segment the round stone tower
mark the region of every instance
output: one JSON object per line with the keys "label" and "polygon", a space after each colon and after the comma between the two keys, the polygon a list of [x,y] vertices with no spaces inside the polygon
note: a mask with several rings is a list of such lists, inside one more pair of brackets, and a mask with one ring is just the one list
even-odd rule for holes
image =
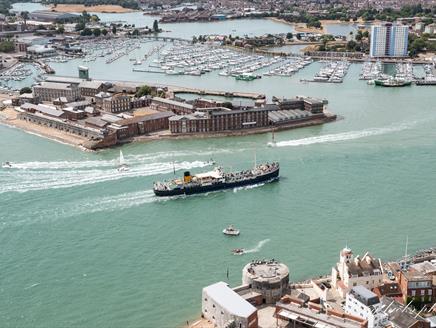
{"label": "round stone tower", "polygon": [[263,298],[263,303],[272,304],[278,301],[285,294],[288,289],[289,281],[289,270],[287,266],[272,259],[272,260],[253,261],[245,266],[242,272],[242,280],[243,284],[249,285],[253,291],[261,294]]}

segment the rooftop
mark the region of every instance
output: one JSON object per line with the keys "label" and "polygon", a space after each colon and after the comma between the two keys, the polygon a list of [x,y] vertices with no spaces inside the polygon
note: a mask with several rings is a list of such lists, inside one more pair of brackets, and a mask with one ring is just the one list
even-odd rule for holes
{"label": "rooftop", "polygon": [[287,266],[274,260],[270,260],[266,261],[253,261],[245,266],[243,270],[244,273],[248,273],[251,279],[262,280],[272,280],[281,279],[289,275],[289,270]]}
{"label": "rooftop", "polygon": [[230,288],[225,282],[219,282],[203,288],[203,292],[204,292],[216,302],[221,307],[227,310],[228,312],[241,317],[248,317],[257,311],[255,307],[249,303]]}
{"label": "rooftop", "polygon": [[167,111],[163,111],[165,112],[160,112],[153,114],[137,116],[119,121],[116,123],[119,125],[127,125],[141,122],[153,120],[157,119],[168,118],[175,115],[174,114],[174,113]]}
{"label": "rooftop", "polygon": [[48,82],[41,82],[40,85],[36,85],[34,88],[45,88],[52,89],[67,90],[71,90],[71,85],[69,84],[64,83]]}
{"label": "rooftop", "polygon": [[159,97],[154,97],[153,100],[154,101],[163,103],[175,106],[183,107],[191,110],[195,107],[193,105],[181,102],[175,101],[176,100],[167,99]]}

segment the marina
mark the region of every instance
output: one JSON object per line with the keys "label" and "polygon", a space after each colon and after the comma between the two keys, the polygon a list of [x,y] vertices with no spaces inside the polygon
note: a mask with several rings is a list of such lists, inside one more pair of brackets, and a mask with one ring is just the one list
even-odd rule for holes
{"label": "marina", "polygon": [[[313,278],[330,273],[338,258],[338,251],[346,245],[362,255],[368,250],[383,259],[395,259],[404,256],[404,239],[409,236],[409,254],[434,245],[434,235],[436,144],[434,137],[435,99],[434,87],[385,88],[368,86],[360,77],[365,61],[349,65],[344,83],[301,83],[300,79],[311,80],[326,64],[316,60],[291,74],[291,61],[297,63],[300,57],[280,57],[276,63],[250,73],[263,77],[249,82],[237,81],[235,77],[218,75],[232,66],[215,69],[196,75],[168,74],[156,65],[169,49],[183,47],[183,43],[145,40],[130,40],[132,45],[141,47],[109,64],[105,60],[114,55],[119,40],[109,40],[105,47],[113,53],[106,54],[104,44],[82,56],[67,56],[47,62],[59,76],[77,77],[77,66],[86,65],[93,81],[132,81],[138,85],[167,87],[174,95],[188,99],[219,97],[219,101],[239,102],[237,95],[254,103],[258,97],[269,101],[274,95],[281,99],[296,95],[326,98],[335,114],[342,118],[335,123],[247,136],[241,135],[222,138],[171,138],[145,142],[133,142],[95,152],[86,152],[39,136],[42,132],[25,133],[20,129],[6,126],[8,121],[0,121],[0,163],[9,162],[12,167],[0,167],[0,198],[7,208],[0,213],[1,262],[3,269],[0,321],[7,326],[56,328],[60,326],[183,327],[198,321],[202,308],[201,288],[217,281],[233,286],[241,285],[241,269],[263,268],[260,259],[276,259],[289,265],[289,282],[302,282],[301,291]],[[211,156],[227,172],[240,172],[252,167],[255,152],[259,163],[280,161],[280,182],[250,185],[184,197],[157,197],[152,190],[154,181],[170,181],[188,171],[193,176],[209,170]],[[194,33],[256,35],[293,31],[292,26],[265,20],[246,19],[220,22],[165,24],[163,34],[190,39]],[[98,15],[104,21],[127,21],[138,26],[151,26],[155,17],[135,13]],[[432,83],[434,67],[415,65],[412,70],[417,82]],[[15,90],[32,85],[40,72],[24,63],[33,73],[20,81],[10,80],[6,83]],[[289,312],[313,315],[303,306],[281,303],[282,316]],[[239,52],[240,59],[251,54],[253,66],[275,58],[265,55],[262,59],[253,54]],[[238,237],[224,235],[223,230],[230,222],[241,232]],[[289,70],[268,76],[263,74],[289,64]],[[396,63],[387,69],[383,66],[380,71],[393,77]],[[8,98],[9,90],[0,94],[0,102]],[[128,164],[128,171],[118,172],[118,166]],[[291,109],[296,118],[306,113]],[[422,251],[417,257],[428,258],[428,251]],[[174,66],[176,72],[191,68]],[[8,113],[0,110],[0,119]],[[211,89],[215,95],[203,94]],[[350,27],[344,23],[347,36]],[[343,324],[342,318],[334,321]]]}

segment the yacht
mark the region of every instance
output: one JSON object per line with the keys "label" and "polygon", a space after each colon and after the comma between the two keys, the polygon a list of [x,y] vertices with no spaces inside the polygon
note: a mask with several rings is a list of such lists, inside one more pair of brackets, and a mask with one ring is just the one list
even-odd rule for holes
{"label": "yacht", "polygon": [[129,168],[125,161],[122,151],[120,150],[119,164],[118,168],[118,172],[122,172],[129,171]]}
{"label": "yacht", "polygon": [[225,235],[234,236],[238,236],[240,233],[241,232],[232,225],[229,225],[228,227],[223,230],[223,232]]}

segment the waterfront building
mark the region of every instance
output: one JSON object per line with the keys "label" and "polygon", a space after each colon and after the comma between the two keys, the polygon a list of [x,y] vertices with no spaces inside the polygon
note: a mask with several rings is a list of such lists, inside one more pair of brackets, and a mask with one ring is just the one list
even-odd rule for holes
{"label": "waterfront building", "polygon": [[399,270],[397,277],[403,296],[403,302],[406,304],[412,300],[416,303],[423,305],[426,304],[434,304],[436,301],[436,266],[429,261],[424,262],[411,265],[407,270]]}
{"label": "waterfront building", "polygon": [[245,266],[242,271],[242,281],[244,285],[248,285],[252,292],[259,293],[262,297],[262,303],[271,304],[280,300],[288,290],[289,286],[289,269],[285,264],[272,260],[267,261],[263,260],[264,261],[253,261]]}
{"label": "waterfront building", "polygon": [[153,110],[164,111],[171,111],[175,113],[180,115],[183,114],[190,114],[194,112],[194,106],[190,104],[183,102],[163,98],[159,97],[154,97],[152,101],[150,106]]}
{"label": "waterfront building", "polygon": [[434,23],[427,25],[424,29],[424,33],[433,34],[435,34],[436,32],[436,23]]}
{"label": "waterfront building", "polygon": [[65,97],[69,102],[75,101],[80,98],[80,91],[76,84],[71,84],[63,83],[47,82],[42,82],[42,83],[33,87],[34,96],[39,97],[41,101],[51,101],[57,98]]}
{"label": "waterfront building", "polygon": [[104,83],[97,81],[81,81],[79,85],[80,93],[82,97],[96,97],[94,96],[103,90]]}
{"label": "waterfront building", "polygon": [[397,25],[390,23],[385,23],[383,24],[375,25],[371,26],[371,33],[370,56],[373,57],[407,57],[408,38],[409,28],[407,25]]}
{"label": "waterfront building", "polygon": [[368,321],[368,328],[382,328],[386,326],[387,320],[387,315],[381,311],[381,304],[378,296],[363,286],[354,286],[346,296],[345,312],[352,315],[363,318]]}
{"label": "waterfront building", "polygon": [[66,112],[58,110],[54,106],[40,105],[35,105],[28,103],[22,105],[18,117],[20,119],[32,123],[60,130],[69,133],[78,135],[90,139],[104,139],[105,135],[104,130],[92,128],[84,125],[73,122],[66,119]]}
{"label": "waterfront building", "polygon": [[339,310],[325,308],[320,304],[312,302],[307,302],[301,299],[285,295],[280,301],[276,303],[276,307],[275,314],[276,318],[284,320],[290,323],[289,327],[310,327],[321,328],[367,328],[367,321],[363,318],[351,315]]}
{"label": "waterfront building", "polygon": [[33,56],[37,58],[48,57],[56,55],[56,49],[46,45],[34,45],[27,47],[28,48],[24,51],[27,51],[27,54]]}
{"label": "waterfront building", "polygon": [[345,298],[346,294],[354,287],[359,285],[364,286],[370,290],[375,287],[380,286],[383,282],[381,260],[373,257],[367,252],[361,259],[359,256],[353,257],[352,250],[346,247],[340,253],[340,258],[338,263],[332,269],[332,273],[331,278],[333,287],[337,289],[342,298]]}
{"label": "waterfront building", "polygon": [[209,133],[240,130],[254,128],[265,127],[269,125],[268,114],[268,110],[263,108],[259,108],[243,110],[231,110],[227,108],[220,107],[218,108],[213,108],[197,109],[197,112],[187,115],[176,115],[170,118],[170,127],[171,133],[179,134],[192,133]]}
{"label": "waterfront building", "polygon": [[219,282],[203,288],[202,295],[202,316],[212,322],[215,327],[220,328],[232,327],[243,328],[257,328],[258,324],[257,309],[234,291],[224,282]]}
{"label": "waterfront building", "polygon": [[34,11],[30,13],[30,18],[37,21],[46,22],[53,22],[60,23],[71,22],[77,20],[79,17],[79,15],[75,14],[58,12],[46,10],[37,10],[39,11]]}
{"label": "waterfront building", "polygon": [[116,131],[118,139],[123,139],[136,136],[155,132],[164,130],[168,130],[169,126],[169,118],[174,115],[172,112],[165,111],[167,112],[159,112],[147,115],[137,116],[118,121],[110,126],[108,128]]}
{"label": "waterfront building", "polygon": [[111,113],[117,113],[127,111],[131,109],[130,98],[128,95],[122,94],[115,94],[115,95],[108,97],[104,98],[102,103],[101,110]]}
{"label": "waterfront building", "polygon": [[381,307],[381,311],[387,315],[388,319],[389,327],[398,328],[430,328],[430,322],[428,321],[415,311],[414,311],[412,307],[404,305],[398,302],[394,299],[389,297],[383,297],[380,299]]}

